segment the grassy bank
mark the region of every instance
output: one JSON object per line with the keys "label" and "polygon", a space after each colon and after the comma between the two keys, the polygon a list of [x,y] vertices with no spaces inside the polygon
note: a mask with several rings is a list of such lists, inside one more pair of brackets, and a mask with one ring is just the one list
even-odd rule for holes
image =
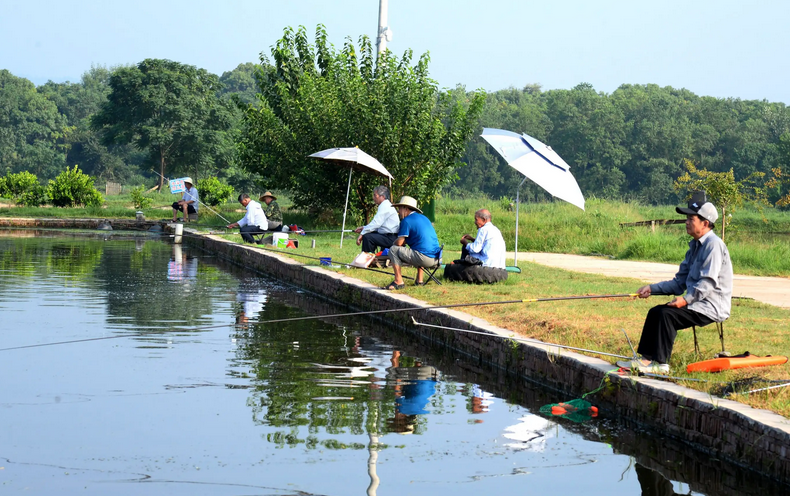
{"label": "grassy bank", "polygon": [[[585,212],[564,202],[537,204],[523,204],[519,214],[518,251],[548,252],[606,256],[618,259],[679,263],[685,253],[689,239],[682,224],[657,227],[655,233],[648,227],[621,227],[621,224],[647,220],[682,218],[674,210],[674,206],[654,206],[590,199]],[[742,274],[790,277],[790,212],[770,208],[760,212],[746,208],[736,212],[726,238],[736,273]],[[491,210],[496,225],[500,227],[509,250],[515,249],[515,213],[507,202],[485,199],[444,199],[437,200],[435,225],[440,241],[455,249],[462,233],[474,234],[473,213],[482,206]],[[107,197],[106,208],[0,208],[0,216],[134,218],[135,212],[128,195]],[[314,229],[339,229],[343,212],[337,211],[323,216],[321,222],[303,211],[291,209],[287,198],[281,197],[279,201],[283,208],[286,222]],[[144,211],[147,219],[167,219],[172,217],[170,206],[180,195],[154,194],[155,204]],[[227,222],[202,205],[199,226],[222,227]],[[235,221],[244,214],[238,203],[232,202],[213,209],[230,221]],[[361,220],[349,220],[347,226],[356,227]]]}
{"label": "grassy bank", "polygon": [[[513,331],[515,336],[539,339],[543,341],[629,356],[631,352],[622,331],[626,331],[634,345],[638,343],[644,318],[649,308],[668,301],[669,297],[653,297],[646,300],[630,298],[552,302],[471,307],[458,309]],[[506,282],[489,286],[475,286],[444,281],[441,287],[432,283],[424,287],[416,287],[408,278],[405,293],[432,304],[448,304],[577,295],[634,293],[643,282],[635,279],[606,277],[572,272],[520,261],[521,274],[512,273]],[[785,331],[790,311],[748,300],[733,300],[733,314],[724,326],[728,352],[740,353],[748,351],[756,355],[787,354],[790,349],[790,337]],[[679,381],[683,385],[714,394],[729,382],[750,377],[772,380],[790,380],[790,364],[756,369],[745,369],[717,374],[687,374],[684,369],[688,363],[710,358],[721,349],[715,326],[697,329],[702,356],[695,356],[692,331],[680,331],[671,361],[672,375],[706,380],[711,382]],[[383,287],[392,280],[392,276],[370,271],[344,267],[358,252],[354,236],[345,238],[343,250],[339,248],[339,234],[321,234],[314,236],[298,237],[301,247],[297,250],[279,250],[269,247],[259,248],[280,252],[308,265],[319,265],[318,261],[308,257],[331,257],[335,267],[328,268]],[[790,387],[731,398],[759,408],[765,408],[790,418]],[[772,385],[765,382],[756,382],[749,390]],[[404,275],[414,277],[415,269],[405,269]],[[239,241],[238,235],[226,235],[228,239]],[[316,249],[309,249],[313,238],[316,242]],[[614,359],[603,357],[613,364]]]}

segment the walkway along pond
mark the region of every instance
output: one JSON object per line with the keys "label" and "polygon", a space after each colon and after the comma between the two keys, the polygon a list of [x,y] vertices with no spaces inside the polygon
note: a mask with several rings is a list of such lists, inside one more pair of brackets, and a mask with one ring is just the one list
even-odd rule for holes
{"label": "walkway along pond", "polygon": [[[781,481],[790,482],[790,421],[779,415],[728,400],[713,397],[666,381],[609,374],[613,366],[605,361],[552,347],[521,343],[516,346],[506,339],[514,333],[456,310],[435,309],[387,314],[380,318],[390,325],[398,326],[427,342],[437,343],[480,363],[487,363],[521,379],[540,383],[572,397],[596,389],[603,383],[607,386],[594,397],[597,404],[623,418],[684,442],[711,455],[744,466]],[[283,255],[228,241],[215,236],[193,234],[184,238],[185,242],[234,262],[312,291],[357,310],[377,310],[427,306],[426,303],[402,294],[393,294],[351,277],[302,264]],[[412,316],[423,323],[492,333],[490,337],[482,334],[460,333],[413,326]]]}

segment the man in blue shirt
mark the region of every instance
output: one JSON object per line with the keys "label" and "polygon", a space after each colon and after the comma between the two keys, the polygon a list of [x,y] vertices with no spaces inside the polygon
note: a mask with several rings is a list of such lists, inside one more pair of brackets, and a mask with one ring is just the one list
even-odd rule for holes
{"label": "man in blue shirt", "polygon": [[435,266],[441,250],[436,233],[429,219],[422,214],[421,210],[417,208],[417,202],[413,197],[403,196],[399,202],[393,205],[398,211],[401,221],[398,236],[389,252],[389,256],[394,272],[394,281],[384,289],[401,289],[405,287],[402,276],[402,265],[406,264],[417,267],[416,285],[423,285],[423,268],[429,268]]}
{"label": "man in blue shirt", "polygon": [[704,326],[714,322],[721,322],[730,316],[733,278],[733,271],[728,250],[723,242],[712,230],[718,217],[717,209],[711,202],[692,201],[687,208],[676,208],[676,212],[687,215],[686,230],[693,239],[676,275],[672,280],[644,286],[637,291],[640,298],[647,298],[652,294],[676,295],[687,294],[678,297],[666,304],[654,307],[649,311],[645,321],[638,349],[643,358],[628,362],[617,362],[618,366],[646,372],[667,374],[671,371],[668,365],[677,331],[694,326]]}

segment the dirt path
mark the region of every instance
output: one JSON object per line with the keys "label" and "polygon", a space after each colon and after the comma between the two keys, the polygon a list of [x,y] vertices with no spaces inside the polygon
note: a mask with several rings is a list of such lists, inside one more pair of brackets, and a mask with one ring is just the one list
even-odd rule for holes
{"label": "dirt path", "polygon": [[[626,277],[638,279],[653,283],[671,279],[677,271],[678,265],[648,262],[613,260],[604,258],[564,254],[519,252],[518,261],[527,261],[568,270],[617,277]],[[790,278],[749,276],[735,274],[733,284],[733,295],[752,298],[765,303],[785,308],[790,308]],[[508,252],[508,258],[513,258],[513,252]]]}

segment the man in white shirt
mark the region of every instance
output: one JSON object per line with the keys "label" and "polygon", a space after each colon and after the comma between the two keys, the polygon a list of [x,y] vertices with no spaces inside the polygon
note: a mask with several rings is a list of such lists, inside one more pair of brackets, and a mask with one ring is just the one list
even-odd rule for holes
{"label": "man in white shirt", "polygon": [[184,215],[184,222],[189,222],[189,214],[196,213],[198,212],[199,204],[199,196],[197,188],[193,186],[191,177],[184,178],[185,190],[182,194],[182,199],[172,204],[173,212],[173,222],[177,222],[177,214],[182,211]]}
{"label": "man in white shirt", "polygon": [[373,191],[373,199],[378,207],[376,215],[368,225],[359,227],[353,231],[360,234],[357,240],[357,245],[362,245],[362,252],[373,253],[377,252],[379,247],[383,249],[391,247],[397,238],[400,222],[398,214],[396,210],[392,205],[390,201],[390,190],[385,186],[377,186]]}
{"label": "man in white shirt", "polygon": [[255,243],[255,239],[253,238],[253,234],[261,234],[268,229],[267,219],[260,204],[250,198],[247,193],[239,195],[238,200],[240,204],[246,208],[246,214],[242,219],[235,223],[230,224],[226,227],[231,229],[236,227],[240,227],[240,233],[244,241],[250,243]]}
{"label": "man in white shirt", "polygon": [[499,229],[493,225],[491,221],[492,217],[490,212],[486,209],[481,209],[476,212],[474,218],[475,225],[478,227],[477,237],[475,238],[467,234],[461,237],[462,251],[462,259],[471,260],[466,257],[472,257],[476,259],[485,267],[490,267],[502,269],[506,269],[506,255],[505,242]]}

